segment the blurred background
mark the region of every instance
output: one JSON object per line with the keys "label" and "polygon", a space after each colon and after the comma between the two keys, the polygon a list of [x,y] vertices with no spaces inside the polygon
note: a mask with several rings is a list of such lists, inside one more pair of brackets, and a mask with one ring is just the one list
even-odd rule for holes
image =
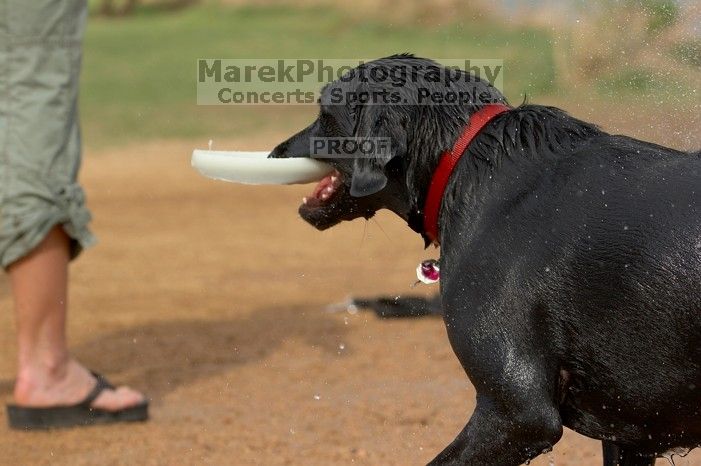
{"label": "blurred background", "polygon": [[[191,150],[214,141],[214,149],[267,150],[310,122],[318,110],[313,106],[196,106],[196,63],[199,58],[372,58],[403,52],[434,58],[504,59],[504,91],[513,105],[524,101],[555,105],[611,131],[686,150],[701,149],[701,6],[697,0],[532,0],[356,0],[352,2],[251,0],[91,0],[84,55],[80,101],[85,150],[82,176],[100,243],[72,265],[70,337],[77,358],[114,379],[144,390],[153,398],[153,419],[147,424],[26,435],[0,428],[0,464],[141,465],[217,464],[388,465],[425,464],[453,439],[474,409],[474,391],[450,349],[441,319],[382,320],[369,313],[327,312],[327,306],[351,295],[433,294],[438,287],[411,288],[417,262],[438,255],[388,212],[368,222],[356,221],[319,234],[296,216],[297,205],[311,187],[251,187],[217,182],[200,177],[188,166]],[[15,366],[13,319],[6,278],[0,278],[0,359],[0,395],[10,400]],[[552,453],[537,458],[536,465],[599,465],[600,444],[568,431]],[[701,465],[699,451],[675,460],[676,465]]]}
{"label": "blurred background", "polygon": [[[701,81],[701,4],[694,0],[598,0],[594,1],[480,0],[359,0],[344,3],[322,0],[276,1],[219,0],[215,1],[165,0],[91,0],[92,17],[85,43],[82,102],[86,143],[94,147],[152,138],[217,138],[248,134],[252,131],[289,131],[313,116],[314,107],[195,107],[195,65],[197,58],[373,58],[403,52],[434,58],[496,58],[505,60],[505,93],[515,105],[525,99],[554,102],[583,117],[605,108],[631,107],[631,111],[619,112],[630,122],[660,122],[672,109],[698,115]],[[699,142],[679,133],[673,147],[692,147]],[[634,124],[636,136],[646,138],[649,125]]]}

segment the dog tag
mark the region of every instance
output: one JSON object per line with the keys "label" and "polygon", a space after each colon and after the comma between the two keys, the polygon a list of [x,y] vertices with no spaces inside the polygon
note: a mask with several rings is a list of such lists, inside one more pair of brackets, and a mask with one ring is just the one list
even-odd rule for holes
{"label": "dog tag", "polygon": [[416,272],[418,281],[425,284],[430,284],[437,283],[440,278],[440,268],[437,260],[432,259],[421,261],[421,263],[417,266]]}

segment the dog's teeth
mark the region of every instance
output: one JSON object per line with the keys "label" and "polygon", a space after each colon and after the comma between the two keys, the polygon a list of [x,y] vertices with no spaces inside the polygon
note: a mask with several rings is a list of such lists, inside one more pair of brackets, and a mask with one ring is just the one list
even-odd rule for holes
{"label": "dog's teeth", "polygon": [[330,186],[325,188],[325,192],[329,193],[333,192],[333,187]]}
{"label": "dog's teeth", "polygon": [[338,178],[335,176],[331,176],[331,180],[332,182],[336,182]]}
{"label": "dog's teeth", "polygon": [[324,193],[322,193],[321,196],[322,200],[326,200],[329,196],[328,194]]}
{"label": "dog's teeth", "polygon": [[307,204],[308,200],[307,197],[303,197],[302,202],[304,203],[302,204]]}

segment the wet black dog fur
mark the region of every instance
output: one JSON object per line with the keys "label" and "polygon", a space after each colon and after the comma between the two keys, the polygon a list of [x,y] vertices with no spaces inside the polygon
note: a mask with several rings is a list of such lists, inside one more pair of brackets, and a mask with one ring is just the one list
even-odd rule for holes
{"label": "wet black dog fur", "polygon": [[[437,465],[518,465],[550,449],[561,437],[564,426],[604,443],[604,465],[652,465],[656,456],[701,445],[701,153],[687,153],[619,135],[611,135],[556,108],[524,104],[494,118],[471,143],[446,187],[439,218],[441,245],[441,300],[450,343],[477,392],[476,408],[463,431],[430,463]],[[391,137],[392,152],[385,158],[331,159],[342,182],[327,201],[300,206],[300,216],[322,231],[344,220],[370,216],[383,207],[405,219],[411,228],[423,235],[422,209],[430,180],[441,154],[450,149],[472,114],[485,104],[481,101],[457,105],[419,105],[411,99],[418,85],[445,92],[445,86],[471,87],[499,103],[506,99],[485,81],[475,78],[471,84],[428,82],[420,76],[401,91],[410,98],[405,105],[332,105],[329,100],[332,90],[370,89],[389,84],[336,81],[323,88],[319,117],[307,128],[276,147],[270,157],[304,157],[310,154],[310,137]],[[432,66],[430,61],[399,54],[363,65],[389,69],[414,63]]]}

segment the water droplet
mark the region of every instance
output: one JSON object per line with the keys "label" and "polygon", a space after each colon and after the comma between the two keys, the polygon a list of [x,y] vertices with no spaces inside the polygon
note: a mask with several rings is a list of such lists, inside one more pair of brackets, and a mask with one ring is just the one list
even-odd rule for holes
{"label": "water droplet", "polygon": [[319,394],[315,394],[313,398],[318,401],[319,399],[320,401],[321,397]]}

